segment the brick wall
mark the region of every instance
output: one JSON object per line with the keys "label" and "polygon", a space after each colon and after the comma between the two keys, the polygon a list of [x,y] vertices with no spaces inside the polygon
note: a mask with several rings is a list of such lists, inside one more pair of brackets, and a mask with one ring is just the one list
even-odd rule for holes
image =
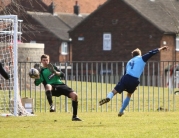
{"label": "brick wall", "polygon": [[20,43],[22,44],[18,44],[18,62],[40,62],[40,58],[43,53],[44,55],[44,44],[28,43]]}

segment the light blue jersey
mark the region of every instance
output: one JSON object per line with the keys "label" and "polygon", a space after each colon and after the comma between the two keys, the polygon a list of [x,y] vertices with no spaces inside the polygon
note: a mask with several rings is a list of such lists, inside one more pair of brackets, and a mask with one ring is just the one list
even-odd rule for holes
{"label": "light blue jersey", "polygon": [[130,75],[137,78],[141,78],[140,77],[144,69],[146,62],[145,63],[142,57],[143,56],[137,56],[128,61],[126,68],[126,74]]}

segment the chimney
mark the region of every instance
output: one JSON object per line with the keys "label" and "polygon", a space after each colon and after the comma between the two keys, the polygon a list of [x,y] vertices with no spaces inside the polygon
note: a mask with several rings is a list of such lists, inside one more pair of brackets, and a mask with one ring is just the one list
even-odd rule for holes
{"label": "chimney", "polygon": [[76,5],[74,7],[74,14],[79,15],[80,10],[80,6],[78,5],[78,1],[76,1]]}
{"label": "chimney", "polygon": [[54,2],[52,2],[49,7],[49,12],[52,14],[54,14],[55,7]]}

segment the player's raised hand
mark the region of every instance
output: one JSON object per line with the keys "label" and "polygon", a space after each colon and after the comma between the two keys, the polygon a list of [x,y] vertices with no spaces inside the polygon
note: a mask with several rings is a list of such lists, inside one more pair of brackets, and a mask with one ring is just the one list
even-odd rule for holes
{"label": "player's raised hand", "polygon": [[160,48],[158,48],[159,51],[164,50],[168,50],[170,48],[168,46],[164,46]]}
{"label": "player's raised hand", "polygon": [[47,65],[47,67],[50,71],[51,72],[56,74],[56,70],[55,70],[53,65],[50,63]]}

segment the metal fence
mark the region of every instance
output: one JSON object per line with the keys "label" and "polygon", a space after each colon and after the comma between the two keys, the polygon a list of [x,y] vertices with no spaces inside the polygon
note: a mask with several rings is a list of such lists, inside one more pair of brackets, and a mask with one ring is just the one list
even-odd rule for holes
{"label": "metal fence", "polygon": [[[98,103],[101,99],[106,97],[107,93],[111,91],[124,73],[125,69],[126,61],[108,62],[88,62],[83,62],[59,63],[54,63],[65,73],[65,77],[63,81],[65,83],[75,91],[77,92],[78,96],[79,105],[78,106],[78,111],[85,112],[119,111],[121,106],[122,102],[126,95],[125,91],[121,94],[117,94],[110,102],[100,107]],[[129,111],[179,111],[179,95],[174,93],[178,88],[179,80],[177,77],[178,75],[177,62],[172,62],[169,61],[165,62],[148,62],[140,79],[140,84],[139,86],[132,96],[130,103],[126,110]],[[34,112],[49,112],[49,106],[47,102],[43,85],[35,87],[34,82],[35,81],[28,76],[29,69],[32,68],[35,63],[20,62],[18,65],[19,71],[19,87],[21,98],[25,97],[34,98]],[[71,104],[71,100],[64,96],[59,97],[53,97],[57,112],[72,112]]]}

